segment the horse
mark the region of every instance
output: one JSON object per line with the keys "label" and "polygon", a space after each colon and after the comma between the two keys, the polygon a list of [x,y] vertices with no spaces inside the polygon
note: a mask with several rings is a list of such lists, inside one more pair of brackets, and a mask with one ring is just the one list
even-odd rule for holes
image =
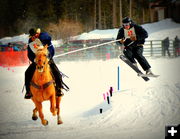
{"label": "horse", "polygon": [[50,102],[50,110],[53,116],[56,116],[57,114],[57,124],[61,124],[63,123],[60,116],[60,109],[61,95],[60,97],[56,97],[55,85],[54,82],[55,82],[51,73],[51,70],[48,61],[49,61],[48,56],[48,52],[47,47],[48,47],[47,45],[38,49],[37,50],[35,58],[36,68],[34,74],[30,83],[30,90],[32,94],[32,98],[31,98],[35,105],[35,109],[34,107],[33,112],[32,118],[33,120],[37,120],[38,119],[37,112],[39,113],[39,116],[41,120],[42,125],[44,125],[44,126],[48,125],[48,121],[45,119],[44,120],[44,116],[42,108],[42,102],[45,101],[49,100]]}

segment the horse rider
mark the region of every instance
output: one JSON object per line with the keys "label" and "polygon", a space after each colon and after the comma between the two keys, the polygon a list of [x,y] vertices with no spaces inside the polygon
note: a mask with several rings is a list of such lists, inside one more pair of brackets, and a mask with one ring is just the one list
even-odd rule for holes
{"label": "horse rider", "polygon": [[29,31],[30,37],[29,35],[28,48],[27,46],[28,53],[28,57],[31,62],[31,63],[25,72],[25,81],[26,93],[24,98],[26,99],[30,99],[32,96],[31,92],[30,91],[30,83],[31,81],[36,68],[36,63],[34,62],[35,56],[35,54],[33,48],[31,44],[34,42],[38,42],[38,41],[43,45],[48,45],[48,49],[49,55],[48,53],[49,63],[52,73],[53,77],[55,80],[56,97],[57,96],[62,96],[63,94],[63,92],[61,90],[63,87],[62,74],[61,76],[60,72],[55,64],[53,60],[53,58],[55,51],[53,46],[51,42],[51,38],[48,33],[44,32],[40,32],[42,31],[39,29],[31,28]]}

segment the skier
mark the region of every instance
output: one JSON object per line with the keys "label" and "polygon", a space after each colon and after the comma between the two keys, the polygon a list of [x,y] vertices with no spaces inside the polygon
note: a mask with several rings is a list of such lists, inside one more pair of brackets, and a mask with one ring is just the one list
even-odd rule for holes
{"label": "skier", "polygon": [[60,72],[54,62],[52,58],[53,58],[55,51],[54,53],[54,48],[51,42],[51,38],[48,33],[44,32],[41,33],[40,29],[35,29],[33,28],[29,30],[30,37],[28,43],[28,57],[31,62],[30,66],[28,68],[25,72],[25,81],[26,93],[24,98],[26,99],[30,99],[32,96],[31,92],[30,91],[30,82],[32,78],[36,68],[36,63],[34,62],[35,56],[34,50],[31,44],[33,43],[31,42],[36,42],[40,44],[45,45],[47,44],[48,46],[49,56],[48,54],[49,60],[49,62],[52,73],[54,75],[56,86],[55,85],[56,91],[56,96],[62,96],[63,94],[61,90],[63,87],[62,74],[61,76]]}
{"label": "skier", "polygon": [[124,44],[124,46],[125,46],[123,51],[124,55],[128,58],[130,62],[132,62],[133,65],[137,67],[137,63],[136,60],[137,60],[139,64],[140,64],[144,71],[146,71],[146,74],[151,75],[153,74],[151,70],[151,67],[146,59],[143,55],[143,45],[145,41],[145,37],[146,39],[148,36],[148,34],[146,30],[140,26],[134,23],[129,17],[125,17],[122,21],[123,23],[123,27],[120,28],[118,33],[116,41],[117,40],[121,39],[120,40],[119,42],[118,40],[118,44]]}

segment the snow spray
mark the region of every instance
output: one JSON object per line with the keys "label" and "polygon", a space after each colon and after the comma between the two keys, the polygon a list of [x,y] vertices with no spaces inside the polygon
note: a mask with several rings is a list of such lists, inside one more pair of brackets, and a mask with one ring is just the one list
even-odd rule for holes
{"label": "snow spray", "polygon": [[5,70],[14,72],[15,70],[9,67],[2,64],[0,64],[0,67],[4,68]]}
{"label": "snow spray", "polygon": [[14,69],[13,69],[9,67],[8,66],[7,70],[10,71],[14,72]]}

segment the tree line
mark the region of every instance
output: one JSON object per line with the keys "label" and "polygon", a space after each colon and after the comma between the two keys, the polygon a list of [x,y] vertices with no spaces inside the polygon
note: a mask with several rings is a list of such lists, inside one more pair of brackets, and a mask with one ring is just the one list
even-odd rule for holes
{"label": "tree line", "polygon": [[96,29],[108,29],[120,27],[122,24],[122,17],[128,16],[133,19],[137,23],[141,24],[143,23],[150,22],[149,4],[149,0],[73,0],[75,1],[69,0],[0,0],[0,37],[11,36],[20,34],[24,33],[28,33],[28,30],[33,27],[40,28],[48,32],[52,35],[53,39],[67,39],[71,36],[77,35],[83,32],[87,32]]}

